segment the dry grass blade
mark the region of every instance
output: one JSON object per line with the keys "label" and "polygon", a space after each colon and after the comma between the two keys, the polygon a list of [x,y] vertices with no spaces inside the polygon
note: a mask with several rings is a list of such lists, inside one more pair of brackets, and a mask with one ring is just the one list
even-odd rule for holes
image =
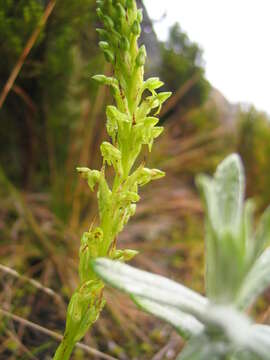
{"label": "dry grass blade", "polygon": [[184,344],[180,341],[179,340],[179,336],[173,333],[168,343],[151,359],[154,360],[163,360],[167,353],[168,354],[170,352],[175,352]]}
{"label": "dry grass blade", "polygon": [[33,279],[32,279],[20,274],[16,271],[15,270],[1,264],[0,265],[0,270],[12,276],[17,278],[21,281],[29,283],[36,288],[44,292],[51,297],[55,299],[55,302],[61,306],[65,306],[65,304],[63,300],[60,295],[55,292],[51,289],[42,285],[41,283]]}
{"label": "dry grass blade", "polygon": [[8,329],[7,333],[11,339],[15,341],[17,343],[24,353],[26,353],[30,359],[35,360],[39,360],[23,345],[18,337],[10,331]]}
{"label": "dry grass blade", "polygon": [[[58,341],[61,341],[63,338],[63,336],[55,332],[45,328],[30,321],[13,314],[3,309],[0,309],[0,314],[13,320],[17,322],[22,323],[26,326],[31,328],[37,331],[47,335],[53,338]],[[76,346],[77,347],[83,350],[87,353],[91,355],[97,356],[102,359],[107,360],[119,360],[114,357],[105,354],[82,343],[77,343]]]}
{"label": "dry grass blade", "polygon": [[163,117],[167,115],[170,111],[174,109],[174,108],[188,91],[198,82],[199,78],[200,77],[198,73],[195,73],[194,75],[181,86],[175,94],[175,95],[171,97],[168,101],[163,107],[161,111],[160,116]]}
{"label": "dry grass blade", "polygon": [[[87,120],[85,121],[84,136],[78,161],[79,166],[89,166],[89,162],[91,161],[91,156],[95,155],[89,152],[94,141],[96,135],[94,130],[96,122],[101,111],[103,107],[107,92],[107,89],[103,87],[100,87],[97,93],[95,103],[92,110],[90,107],[90,102],[86,102],[84,106],[83,117]],[[81,212],[81,194],[83,187],[83,182],[78,180],[76,187],[74,191],[74,199],[72,205],[72,209],[70,219],[70,225],[71,229],[76,229],[79,225],[79,220]],[[108,75],[111,73],[111,66],[106,65],[105,70],[105,74]]]}

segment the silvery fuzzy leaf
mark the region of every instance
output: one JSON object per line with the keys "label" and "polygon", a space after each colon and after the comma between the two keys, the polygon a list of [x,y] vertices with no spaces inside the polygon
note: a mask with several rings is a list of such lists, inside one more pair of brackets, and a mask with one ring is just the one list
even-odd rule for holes
{"label": "silvery fuzzy leaf", "polygon": [[260,220],[255,236],[255,244],[254,256],[257,256],[261,254],[267,244],[268,246],[270,242],[270,207],[268,207],[264,212]]}
{"label": "silvery fuzzy leaf", "polygon": [[255,262],[249,273],[247,275],[245,279],[241,288],[240,289],[235,302],[238,307],[242,308],[246,308],[252,304],[257,298],[260,295],[270,286],[270,248],[267,248]]}
{"label": "silvery fuzzy leaf", "polygon": [[[245,265],[245,247],[242,222],[243,212],[244,182],[244,176],[242,164],[238,155],[234,154],[228,157],[219,165],[213,178],[202,175],[197,178],[197,183],[201,190],[205,203],[207,220],[206,225],[206,281],[207,295],[212,299],[222,302],[226,302],[230,301],[235,297],[235,293],[238,289],[246,270]],[[238,279],[236,279],[234,274],[237,268]],[[233,274],[227,274],[230,270]]]}
{"label": "silvery fuzzy leaf", "polygon": [[266,360],[270,360],[270,327],[265,325],[259,325],[257,324],[252,326],[252,330],[251,335],[249,339],[247,339],[247,347],[248,349],[249,347],[253,354],[254,354],[260,357],[260,359]]}
{"label": "silvery fuzzy leaf", "polygon": [[[222,359],[226,354],[231,359],[269,360],[270,350],[269,326],[253,325],[247,317],[231,307],[219,306],[211,305],[207,314],[205,332],[194,338],[192,338],[189,344],[179,358],[179,360],[188,359]],[[194,349],[195,354],[191,353]]]}
{"label": "silvery fuzzy leaf", "polygon": [[197,182],[202,190],[207,210],[208,219],[215,231],[219,234],[220,232],[229,231],[238,234],[242,218],[244,193],[244,173],[241,160],[237,154],[232,154],[225,159],[218,167],[213,179],[205,176],[199,176]]}
{"label": "silvery fuzzy leaf", "polygon": [[218,167],[214,177],[215,181],[216,193],[218,203],[219,210],[220,222],[223,227],[233,228],[238,226],[241,222],[243,208],[244,192],[244,172],[241,160],[237,154],[233,154],[226,158]]}
{"label": "silvery fuzzy leaf", "polygon": [[160,319],[165,321],[174,327],[179,334],[186,340],[193,336],[195,336],[202,332],[204,328],[203,324],[199,322],[196,318],[177,309],[166,305],[160,304],[160,303],[137,296],[132,296],[133,300],[139,308],[146,312],[159,318]]}
{"label": "silvery fuzzy leaf", "polygon": [[255,324],[254,326],[253,324],[253,328],[254,328],[256,332],[263,334],[269,338],[269,342],[270,340],[270,327],[269,325],[259,324]]}
{"label": "silvery fuzzy leaf", "polygon": [[152,274],[148,272],[137,269],[122,263],[104,258],[100,258],[92,262],[94,270],[102,279],[110,284],[114,287],[119,289],[127,293],[160,303],[161,304],[176,308],[183,311],[196,316],[205,316],[208,302],[207,299],[191,290],[173,281],[158,275]]}
{"label": "silvery fuzzy leaf", "polygon": [[243,223],[243,235],[245,239],[245,248],[248,259],[249,265],[250,263],[251,265],[254,260],[254,227],[255,207],[256,209],[255,204],[253,200],[249,199],[245,202],[244,210]]}
{"label": "silvery fuzzy leaf", "polygon": [[209,309],[208,316],[208,330],[215,331],[218,333],[222,334],[226,341],[226,343],[230,345],[230,351],[234,350],[234,352],[245,352],[254,356],[252,359],[258,359],[269,360],[270,350],[270,339],[269,335],[270,333],[268,327],[263,327],[259,325],[253,325],[249,318],[232,307],[216,306],[212,305]]}
{"label": "silvery fuzzy leaf", "polygon": [[218,360],[223,359],[230,350],[229,346],[223,341],[218,341],[214,342],[204,333],[190,340],[187,345],[177,358],[177,360]]}

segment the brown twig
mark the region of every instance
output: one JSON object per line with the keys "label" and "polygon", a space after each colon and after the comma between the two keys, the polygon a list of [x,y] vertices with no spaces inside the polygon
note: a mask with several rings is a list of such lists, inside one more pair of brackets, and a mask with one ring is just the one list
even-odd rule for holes
{"label": "brown twig", "polygon": [[56,0],[51,0],[48,4],[37,26],[27,42],[25,47],[10,75],[0,95],[0,109],[1,109],[6,98],[8,94],[12,88],[17,77],[27,57],[34,45],[42,29],[45,25],[56,4]]}
{"label": "brown twig", "polygon": [[37,112],[37,108],[36,106],[28,94],[19,86],[14,84],[12,89],[17,95],[21,97],[26,104],[28,106],[32,113],[36,113]]}
{"label": "brown twig", "polygon": [[167,115],[179,102],[188,91],[196,84],[199,79],[199,74],[197,73],[195,73],[192,77],[183,84],[174,95],[174,96],[165,103],[160,114],[160,117],[163,117]]}
{"label": "brown twig", "polygon": [[42,285],[42,284],[35,280],[20,274],[16,271],[15,270],[1,264],[0,265],[0,270],[12,276],[17,278],[21,281],[28,283],[32,284],[31,285],[47,294],[49,296],[55,299],[56,303],[60,305],[61,306],[65,306],[65,304],[63,300],[60,295],[55,292],[51,289]]}
{"label": "brown twig", "polygon": [[[22,323],[26,326],[49,336],[57,340],[57,341],[61,341],[63,338],[63,336],[55,332],[45,328],[26,319],[20,317],[0,308],[0,314],[9,318],[17,322]],[[101,359],[108,360],[119,360],[114,357],[105,354],[82,343],[77,343],[76,346],[77,347],[83,350],[87,353],[95,356],[99,356]]]}

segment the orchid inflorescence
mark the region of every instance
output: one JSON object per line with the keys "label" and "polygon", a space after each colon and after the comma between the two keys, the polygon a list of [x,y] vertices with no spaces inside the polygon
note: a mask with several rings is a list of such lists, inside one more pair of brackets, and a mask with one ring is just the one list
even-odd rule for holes
{"label": "orchid inflorescence", "polygon": [[[92,191],[97,187],[97,193],[99,216],[99,226],[92,225],[89,230],[82,235],[79,256],[79,272],[80,282],[68,305],[65,334],[62,342],[56,352],[54,360],[62,360],[69,359],[74,346],[85,334],[88,329],[97,319],[105,303],[103,296],[104,282],[96,275],[91,266],[91,260],[100,257],[105,257],[113,260],[128,261],[138,253],[134,250],[118,250],[116,240],[118,235],[136,210],[136,204],[139,200],[138,189],[153,180],[158,179],[165,175],[162,171],[145,167],[144,161],[137,164],[143,145],[147,145],[150,152],[154,141],[163,131],[162,127],[156,126],[159,121],[157,117],[162,105],[172,93],[155,91],[164,84],[157,78],[150,78],[144,81],[144,67],[146,59],[146,50],[144,46],[138,47],[138,39],[141,33],[142,11],[137,9],[136,0],[97,0],[97,14],[104,28],[97,29],[100,39],[99,45],[104,54],[106,60],[110,63],[113,70],[113,76],[97,75],[93,76],[94,80],[101,84],[109,86],[115,101],[115,105],[108,105],[106,111],[106,130],[112,141],[104,141],[100,147],[103,163],[101,170],[91,170],[86,167],[77,167],[78,171],[87,182]],[[113,167],[115,175],[112,182],[108,182],[106,171],[108,167]]]}

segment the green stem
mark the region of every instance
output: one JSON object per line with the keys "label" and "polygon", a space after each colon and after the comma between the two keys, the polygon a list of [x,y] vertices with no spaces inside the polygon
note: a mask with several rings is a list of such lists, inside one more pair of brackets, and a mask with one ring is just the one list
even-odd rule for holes
{"label": "green stem", "polygon": [[70,340],[66,337],[64,337],[55,354],[53,360],[69,360],[72,352],[75,345],[72,341],[71,343]]}

